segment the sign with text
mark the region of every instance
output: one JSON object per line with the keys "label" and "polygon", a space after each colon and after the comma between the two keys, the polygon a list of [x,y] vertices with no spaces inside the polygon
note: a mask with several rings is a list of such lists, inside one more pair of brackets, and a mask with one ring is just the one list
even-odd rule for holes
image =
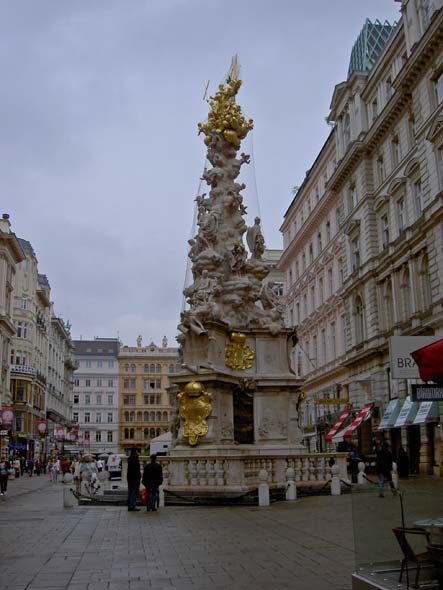
{"label": "sign with text", "polygon": [[398,379],[402,378],[407,379],[420,379],[419,370],[417,365],[411,355],[411,353],[440,339],[442,337],[428,336],[394,336],[389,339],[390,365],[392,378]]}
{"label": "sign with text", "polygon": [[349,399],[339,398],[323,398],[319,399],[316,399],[314,403],[317,405],[344,405],[349,404]]}
{"label": "sign with text", "polygon": [[38,425],[37,426],[39,434],[42,436],[46,435],[47,431],[47,421],[43,419],[42,419],[38,421]]}
{"label": "sign with text", "polygon": [[3,428],[8,429],[12,428],[14,418],[13,407],[14,406],[3,406],[2,409],[2,424]]}
{"label": "sign with text", "polygon": [[434,385],[416,384],[411,385],[412,390],[411,393],[411,397],[412,401],[443,401],[443,386]]}

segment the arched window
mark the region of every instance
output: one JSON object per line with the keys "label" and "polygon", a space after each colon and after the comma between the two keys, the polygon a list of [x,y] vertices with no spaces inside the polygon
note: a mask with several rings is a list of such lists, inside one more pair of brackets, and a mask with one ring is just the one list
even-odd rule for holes
{"label": "arched window", "polygon": [[409,270],[407,267],[403,272],[401,276],[400,289],[401,307],[401,311],[402,321],[409,321],[411,314],[411,298],[410,275]]}
{"label": "arched window", "polygon": [[157,421],[159,421],[160,422],[162,418],[161,415],[161,411],[157,411],[156,416]]}
{"label": "arched window", "polygon": [[169,373],[174,373],[174,366],[175,365],[171,364],[169,366]]}
{"label": "arched window", "polygon": [[136,368],[135,364],[131,364],[131,372],[134,373],[136,372]]}
{"label": "arched window", "polygon": [[176,373],[180,373],[181,369],[181,366],[178,364],[177,364],[175,369]]}
{"label": "arched window", "polygon": [[385,311],[385,328],[388,329],[394,324],[394,312],[392,292],[392,284],[390,279],[388,279],[385,286],[384,295],[385,303],[384,307]]}
{"label": "arched window", "polygon": [[136,412],[132,411],[130,413],[130,420],[128,421],[133,422],[135,421],[135,413]]}
{"label": "arched window", "polygon": [[150,428],[150,438],[155,438],[155,428]]}
{"label": "arched window", "polygon": [[143,420],[144,422],[148,422],[149,420],[149,413],[150,412],[146,411],[145,410]]}
{"label": "arched window", "polygon": [[125,364],[124,366],[124,370],[125,372],[129,372],[129,364]]}
{"label": "arched window", "polygon": [[419,277],[421,301],[421,307],[424,312],[430,307],[432,299],[431,293],[428,258],[425,254],[420,261],[419,272]]}
{"label": "arched window", "polygon": [[129,437],[130,439],[134,439],[134,428],[130,428],[129,431]]}
{"label": "arched window", "polygon": [[124,430],[124,437],[125,439],[129,439],[129,430],[130,429],[126,428]]}
{"label": "arched window", "polygon": [[139,411],[137,413],[137,422],[141,422],[142,420],[142,413],[143,412]]}
{"label": "arched window", "polygon": [[150,372],[153,373],[155,372],[155,364],[150,364]]}
{"label": "arched window", "polygon": [[169,412],[165,411],[163,413],[163,421],[168,421],[168,413]]}
{"label": "arched window", "polygon": [[356,342],[358,343],[363,341],[365,337],[365,324],[364,309],[363,300],[361,296],[357,295],[355,299],[354,307],[355,323],[355,328]]}
{"label": "arched window", "polygon": [[125,412],[124,413],[124,418],[125,422],[129,422],[129,412],[127,411]]}
{"label": "arched window", "polygon": [[161,430],[160,428],[156,428],[156,436],[159,436],[161,434]]}
{"label": "arched window", "polygon": [[156,412],[152,411],[150,413],[150,420],[151,422],[155,421],[155,413]]}
{"label": "arched window", "polygon": [[157,364],[156,367],[156,371],[157,373],[161,373],[161,364]]}
{"label": "arched window", "polygon": [[144,439],[147,440],[149,439],[149,430],[150,429],[146,428],[144,430]]}
{"label": "arched window", "polygon": [[147,373],[149,372],[149,366],[148,364],[144,364],[144,372]]}

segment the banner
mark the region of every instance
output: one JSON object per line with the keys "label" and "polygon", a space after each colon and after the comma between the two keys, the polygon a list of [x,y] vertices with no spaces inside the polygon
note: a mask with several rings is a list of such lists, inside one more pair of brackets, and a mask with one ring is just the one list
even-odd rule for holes
{"label": "banner", "polygon": [[76,443],[78,437],[77,432],[73,431],[72,430],[69,434],[69,439],[71,443]]}
{"label": "banner", "polygon": [[2,425],[4,429],[9,429],[12,427],[13,423],[14,415],[13,410],[13,406],[3,406],[2,409]]}
{"label": "banner", "polygon": [[54,431],[55,437],[55,438],[59,440],[63,440],[65,437],[65,430],[64,426],[56,426]]}
{"label": "banner", "polygon": [[47,420],[43,419],[40,419],[38,422],[38,426],[37,426],[39,434],[42,436],[45,436],[47,432]]}

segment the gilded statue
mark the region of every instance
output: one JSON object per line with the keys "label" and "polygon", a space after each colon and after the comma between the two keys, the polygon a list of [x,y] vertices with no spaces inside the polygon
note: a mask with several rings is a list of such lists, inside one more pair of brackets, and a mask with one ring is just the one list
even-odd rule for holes
{"label": "gilded statue", "polygon": [[193,381],[186,384],[184,391],[178,394],[180,416],[184,419],[183,435],[187,438],[190,445],[194,446],[198,444],[199,437],[205,436],[208,432],[208,425],[206,420],[211,413],[212,409],[211,399],[212,397],[210,393],[205,391],[203,383]]}
{"label": "gilded statue", "polygon": [[226,346],[225,351],[226,356],[225,363],[227,367],[237,370],[244,370],[252,367],[255,356],[255,352],[248,347],[245,342],[246,338],[245,334],[238,332],[232,332],[230,336],[230,340]]}

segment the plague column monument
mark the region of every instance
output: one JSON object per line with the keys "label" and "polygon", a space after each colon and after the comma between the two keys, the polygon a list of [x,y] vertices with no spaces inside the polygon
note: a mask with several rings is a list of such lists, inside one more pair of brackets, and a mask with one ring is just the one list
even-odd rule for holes
{"label": "plague column monument", "polygon": [[249,229],[244,220],[246,210],[242,194],[245,185],[236,181],[242,166],[249,164],[249,155],[238,153],[241,143],[253,126],[252,120],[246,120],[235,100],[241,83],[231,67],[231,74],[209,101],[210,110],[207,122],[199,125],[199,132],[205,136],[207,159],[213,167],[204,171],[203,178],[209,186],[208,193],[196,197],[198,233],[189,242],[193,281],[184,291],[187,303],[178,327],[184,371],[172,377],[171,395],[176,395],[176,414],[173,426],[173,447],[165,464],[167,490],[197,493],[204,489],[213,496],[244,493],[258,488],[260,471],[266,468],[271,482],[284,484],[289,458],[303,453],[298,422],[298,408],[301,398],[299,390],[300,382],[289,368],[289,351],[295,340],[295,333],[284,326],[283,302],[266,279],[270,270],[263,258],[265,247],[259,217]]}

